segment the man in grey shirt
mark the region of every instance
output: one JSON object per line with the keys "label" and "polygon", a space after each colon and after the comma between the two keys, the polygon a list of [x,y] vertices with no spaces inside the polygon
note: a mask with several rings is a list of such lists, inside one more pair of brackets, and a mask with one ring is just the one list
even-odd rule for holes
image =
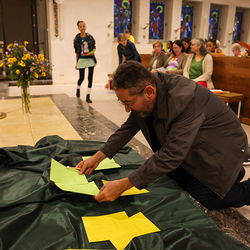
{"label": "man in grey shirt", "polygon": [[235,113],[221,100],[214,94],[204,87],[182,76],[158,73],[154,75],[138,62],[130,61],[122,63],[117,69],[114,78],[114,86],[118,99],[124,104],[126,112],[130,112],[129,118],[108,140],[98,152],[92,157],[79,163],[76,167],[80,169],[79,174],[91,174],[101,161],[107,157],[112,158],[140,129],[155,152],[145,163],[127,177],[123,179],[109,182],[103,186],[99,194],[94,197],[98,202],[115,200],[126,190],[134,186],[140,189],[144,188],[161,176],[166,174],[198,201],[209,209],[216,209],[228,207],[239,207],[250,203],[250,179],[244,182],[238,182],[243,178],[242,169],[242,163],[249,155],[249,150],[247,137]]}

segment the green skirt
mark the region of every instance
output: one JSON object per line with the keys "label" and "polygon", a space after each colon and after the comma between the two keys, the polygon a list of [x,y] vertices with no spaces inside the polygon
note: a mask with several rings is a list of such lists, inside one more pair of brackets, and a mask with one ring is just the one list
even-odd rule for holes
{"label": "green skirt", "polygon": [[77,66],[77,69],[82,69],[91,67],[95,67],[96,65],[95,60],[94,62],[94,58],[79,58]]}

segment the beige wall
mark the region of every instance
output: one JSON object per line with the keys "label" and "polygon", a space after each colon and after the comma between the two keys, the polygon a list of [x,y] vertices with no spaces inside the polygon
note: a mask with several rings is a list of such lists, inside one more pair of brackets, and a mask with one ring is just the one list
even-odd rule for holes
{"label": "beige wall", "polygon": [[[61,84],[76,83],[78,76],[78,72],[75,68],[76,61],[73,46],[73,39],[78,32],[76,24],[78,20],[85,20],[87,27],[87,32],[93,35],[96,41],[96,57],[98,62],[94,74],[94,82],[107,82],[107,74],[113,72],[118,65],[117,42],[114,41],[113,30],[114,25],[108,26],[113,20],[114,11],[113,6],[114,0],[55,0],[59,5],[59,37],[55,37],[54,30],[53,1],[47,0],[49,36],[50,57],[54,66],[52,75],[54,84]],[[208,29],[208,23],[211,4],[219,5],[221,10],[219,27],[221,28],[219,35],[221,42],[221,47],[226,55],[232,55],[231,51],[232,35],[229,35],[233,28],[234,20],[234,15],[237,7],[244,8],[244,16],[242,41],[250,43],[250,0],[244,0],[238,1],[234,0],[189,0],[188,3],[192,3],[195,7],[194,11],[193,30],[194,37],[207,37]],[[151,53],[152,49],[152,43],[148,39],[148,27],[146,27],[149,21],[149,0],[134,0],[134,9],[135,23],[133,29],[138,52],[142,54]],[[180,24],[182,0],[161,0],[166,3],[165,34],[165,41],[179,39],[180,35]]]}

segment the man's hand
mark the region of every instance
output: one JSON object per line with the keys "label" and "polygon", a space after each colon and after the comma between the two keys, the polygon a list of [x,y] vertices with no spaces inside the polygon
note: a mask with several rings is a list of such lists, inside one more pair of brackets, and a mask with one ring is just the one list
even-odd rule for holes
{"label": "man's hand", "polygon": [[172,74],[173,73],[172,70],[166,70],[167,75],[168,74]]}
{"label": "man's hand", "polygon": [[86,159],[86,160],[79,162],[75,168],[78,169],[80,169],[79,174],[83,174],[84,173],[85,175],[89,175],[94,171],[101,161],[105,159],[106,157],[106,155],[100,151],[98,151],[95,155],[90,158]]}
{"label": "man's hand", "polygon": [[113,201],[117,199],[123,192],[133,187],[133,184],[130,182],[128,178],[124,178],[124,179],[112,181],[105,184],[101,189],[98,195],[94,196],[94,198],[100,203],[106,201]]}

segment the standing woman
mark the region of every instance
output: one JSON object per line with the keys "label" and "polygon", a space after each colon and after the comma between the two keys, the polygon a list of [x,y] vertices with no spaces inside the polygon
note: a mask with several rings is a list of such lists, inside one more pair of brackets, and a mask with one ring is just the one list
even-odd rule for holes
{"label": "standing woman", "polygon": [[205,46],[205,44],[203,40],[199,38],[197,38],[191,41],[191,49],[193,54],[189,55],[185,67],[183,71],[183,76],[193,80],[199,84],[210,89],[213,89],[214,87],[211,77],[213,73],[213,61],[212,57],[208,52]]}
{"label": "standing woman", "polygon": [[90,96],[92,85],[94,68],[96,65],[96,59],[94,55],[95,49],[96,49],[95,45],[95,41],[93,37],[88,33],[86,33],[86,25],[84,21],[78,21],[77,24],[80,33],[78,33],[74,39],[74,47],[76,55],[76,69],[79,69],[79,79],[77,83],[78,84],[76,94],[77,97],[80,98],[80,87],[84,79],[85,73],[85,68],[88,68],[88,86],[86,98],[86,102],[91,103],[92,103]]}

